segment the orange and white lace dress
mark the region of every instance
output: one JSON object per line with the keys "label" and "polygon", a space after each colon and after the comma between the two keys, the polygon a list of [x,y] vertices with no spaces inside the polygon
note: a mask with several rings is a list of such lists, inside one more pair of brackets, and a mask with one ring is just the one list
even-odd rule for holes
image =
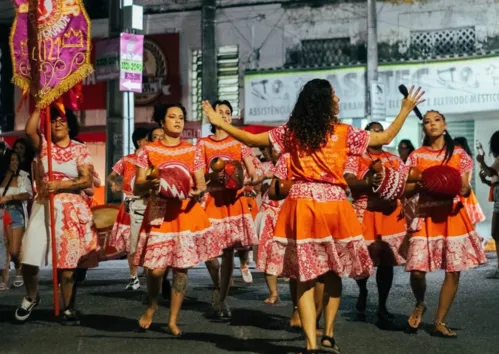
{"label": "orange and white lace dress", "polygon": [[122,177],[123,183],[123,192],[125,195],[125,200],[121,205],[117,218],[110,235],[109,241],[109,245],[115,248],[119,253],[124,251],[128,253],[131,251],[131,220],[130,215],[127,211],[127,203],[136,198],[133,194],[133,189],[137,166],[137,157],[136,152],[123,157],[114,165],[112,169],[117,175]]}
{"label": "orange and white lace dress", "polygon": [[[442,269],[448,272],[456,272],[465,270],[488,262],[482,249],[480,239],[475,230],[468,213],[460,201],[459,197],[455,197],[453,200],[435,199],[422,193],[414,197],[415,205],[414,219],[408,222],[409,243],[406,267],[406,271],[418,271],[429,272]],[[427,147],[422,147],[412,152],[407,161],[408,166],[417,168],[421,171],[433,166],[442,164],[445,154],[445,150],[433,150]],[[446,164],[456,169],[463,175],[472,171],[473,161],[462,148],[456,147],[452,156]]]}
{"label": "orange and white lace dress", "polygon": [[[93,223],[92,213],[86,201],[80,192],[73,193],[59,193],[55,195],[54,204],[57,258],[57,269],[75,269],[86,259],[95,258],[98,247],[97,233]],[[39,188],[39,192],[33,205],[32,212],[22,245],[22,263],[37,266],[44,266],[52,263],[51,248],[50,225],[48,196],[41,193],[45,188]],[[62,147],[52,144],[53,177],[56,181],[75,179],[79,176],[78,169],[86,165],[92,165],[92,160],[87,145],[71,140],[67,147]],[[42,141],[41,154],[37,157],[36,172],[39,181],[38,186],[42,185],[48,181],[47,141],[42,134]]]}
{"label": "orange and white lace dress", "polygon": [[[198,201],[194,199],[164,199],[152,196],[149,200],[140,232],[134,263],[150,269],[164,269],[168,267],[183,269],[189,268],[207,260],[222,254],[223,246],[216,234],[206,213]],[[183,141],[176,146],[166,146],[160,141],[156,141],[145,146],[137,152],[137,166],[144,169],[155,166],[159,169],[176,165],[188,173],[193,186],[193,175],[195,171],[204,170],[205,166],[199,150],[193,145]]]}
{"label": "orange and white lace dress", "polygon": [[294,183],[281,208],[275,228],[272,255],[271,260],[275,271],[268,274],[279,275],[279,267],[282,267],[282,276],[294,278],[303,281],[314,279],[332,270],[341,277],[365,278],[373,273],[373,264],[363,237],[361,227],[354,210],[346,195],[347,184],[343,176],[348,154],[360,155],[365,152],[369,142],[369,132],[344,124],[334,124],[334,133],[329,137],[325,146],[310,154],[304,154],[294,143],[286,124],[274,129],[269,132],[270,139],[276,151],[290,154],[290,170]]}
{"label": "orange and white lace dress", "polygon": [[[282,271],[282,263],[276,268],[275,264],[272,261],[272,254],[274,238],[274,233],[275,227],[280,210],[284,200],[277,201],[269,199],[269,190],[267,190],[263,197],[262,206],[259,215],[261,226],[258,230],[259,244],[258,248],[257,267],[259,269],[267,274],[276,275],[280,275]],[[288,179],[288,174],[289,154],[282,154],[279,158],[275,166],[271,163],[271,169],[275,177],[284,180]]]}
{"label": "orange and white lace dress", "polygon": [[[371,256],[375,265],[398,265],[402,264],[406,261],[399,253],[400,246],[403,242],[406,235],[406,223],[402,208],[402,204],[399,200],[393,201],[388,201],[378,198],[374,195],[363,195],[361,196],[353,195],[353,206],[357,214],[359,221],[362,225],[362,232],[365,240],[368,245]],[[402,160],[397,156],[388,152],[384,151],[380,153],[366,152],[361,156],[349,156],[347,162],[345,173],[350,173],[354,175],[359,179],[363,179],[369,170],[371,163],[379,159],[385,168],[390,168],[396,170],[406,168]]]}
{"label": "orange and white lace dress", "polygon": [[[244,247],[251,246],[258,243],[253,216],[249,207],[249,201],[244,192],[244,188],[237,190],[229,190],[222,186],[217,186],[209,185],[208,192],[205,201],[205,208],[206,212],[225,248]],[[211,161],[217,157],[227,161],[241,161],[253,155],[252,149],[230,137],[216,141],[213,136],[199,139],[198,146],[201,151],[206,173],[212,172],[210,166]]]}

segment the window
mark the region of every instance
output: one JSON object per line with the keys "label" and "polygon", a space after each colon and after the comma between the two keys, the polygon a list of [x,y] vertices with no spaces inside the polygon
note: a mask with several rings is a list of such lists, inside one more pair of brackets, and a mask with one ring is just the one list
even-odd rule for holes
{"label": "window", "polygon": [[338,64],[347,64],[353,62],[354,53],[353,48],[350,42],[350,38],[335,38],[331,39],[301,40],[301,48],[294,48],[287,51],[286,65],[307,66],[330,66]]}
{"label": "window", "polygon": [[[232,104],[234,117],[240,116],[239,95],[239,52],[237,46],[224,46],[217,49],[217,76],[218,98],[227,100]],[[192,120],[202,120],[202,111],[201,107],[202,93],[202,50],[192,50],[192,63],[191,96]]]}
{"label": "window", "polygon": [[435,31],[415,31],[411,32],[411,39],[410,52],[412,58],[424,58],[451,55],[471,53],[475,52],[476,42],[475,27],[465,27],[461,28]]}

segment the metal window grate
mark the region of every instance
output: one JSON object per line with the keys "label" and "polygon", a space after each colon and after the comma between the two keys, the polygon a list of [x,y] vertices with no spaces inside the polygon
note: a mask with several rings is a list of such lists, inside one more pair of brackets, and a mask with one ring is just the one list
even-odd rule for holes
{"label": "metal window grate", "polygon": [[286,65],[307,66],[330,66],[336,64],[347,64],[353,62],[352,47],[350,42],[350,38],[336,38],[332,39],[305,40],[301,41],[301,48],[288,49],[287,54]]}
{"label": "metal window grate", "polygon": [[476,36],[474,27],[465,27],[461,28],[435,31],[417,31],[411,32],[411,39],[410,52],[412,58],[422,58],[471,53],[475,52],[476,46]]}
{"label": "metal window grate", "polygon": [[[240,116],[239,97],[239,53],[238,46],[224,46],[217,49],[217,73],[218,95],[220,99],[228,100],[231,104],[233,108],[233,116]],[[202,120],[202,110],[201,106],[202,96],[202,54],[201,50],[192,50],[192,64],[191,68],[192,72],[191,89],[192,120]]]}

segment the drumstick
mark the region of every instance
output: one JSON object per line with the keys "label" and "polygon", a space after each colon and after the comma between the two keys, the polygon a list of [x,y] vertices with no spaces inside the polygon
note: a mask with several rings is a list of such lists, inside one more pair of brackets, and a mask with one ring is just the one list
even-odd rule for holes
{"label": "drumstick", "polygon": [[[409,94],[408,91],[407,87],[405,85],[401,84],[398,88],[400,93],[406,98],[407,98]],[[423,120],[423,116],[417,106],[415,106],[413,110],[413,111],[417,117],[421,120]]]}

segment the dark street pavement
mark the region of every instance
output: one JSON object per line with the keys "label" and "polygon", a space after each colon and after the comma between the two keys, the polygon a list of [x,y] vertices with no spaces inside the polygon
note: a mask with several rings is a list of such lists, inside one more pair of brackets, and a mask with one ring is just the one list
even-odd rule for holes
{"label": "dark street pavement", "polygon": [[[262,303],[267,294],[262,273],[253,271],[254,283],[249,286],[243,284],[238,268],[235,272],[235,287],[231,290],[229,301],[233,314],[232,321],[223,323],[208,319],[203,315],[210,307],[210,282],[206,268],[200,267],[190,271],[190,288],[181,313],[180,325],[185,334],[180,338],[174,338],[166,332],[168,310],[164,303],[155,317],[156,321],[147,333],[135,332],[137,320],[146,306],[142,304],[145,288],[145,279],[141,277],[142,289],[131,293],[124,290],[127,280],[127,269],[125,261],[104,262],[98,269],[90,270],[77,299],[77,307],[82,313],[80,327],[63,327],[53,318],[50,269],[43,269],[41,290],[42,304],[33,312],[31,321],[23,325],[13,323],[13,312],[24,294],[24,289],[12,289],[7,292],[0,293],[0,353],[206,353],[296,353],[303,345],[303,334],[290,332],[286,322],[292,309],[286,282],[280,280],[281,303],[273,306]],[[440,272],[428,275],[427,310],[424,319],[424,325],[417,335],[408,335],[398,331],[383,331],[375,325],[376,295],[374,278],[369,281],[370,297],[367,323],[356,321],[354,309],[357,290],[354,280],[344,279],[344,294],[337,322],[336,338],[344,354],[378,353],[447,353],[451,354],[488,353],[499,353],[499,279],[486,279],[498,261],[489,253],[489,264],[462,274],[460,290],[447,322],[451,328],[457,329],[459,338],[453,340],[430,337],[429,332],[437,302],[439,289],[444,274]],[[389,308],[397,317],[397,322],[403,326],[414,304],[408,283],[408,274],[397,268],[393,289],[389,302]]]}

